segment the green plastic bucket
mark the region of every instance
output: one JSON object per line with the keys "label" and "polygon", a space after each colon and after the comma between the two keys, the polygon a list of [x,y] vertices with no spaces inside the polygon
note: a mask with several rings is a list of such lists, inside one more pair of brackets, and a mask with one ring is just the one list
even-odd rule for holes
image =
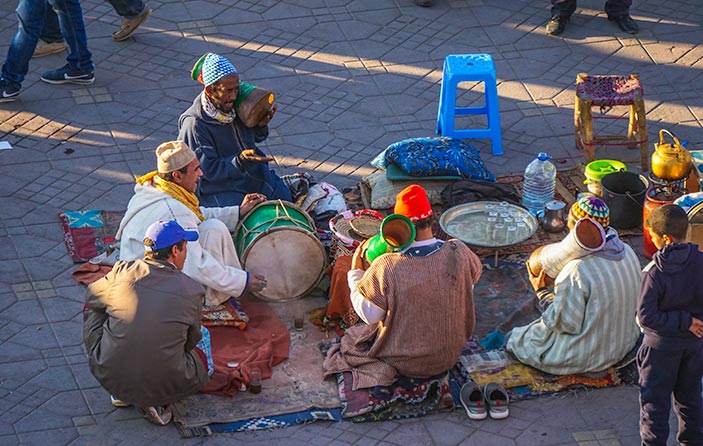
{"label": "green plastic bucket", "polygon": [[627,171],[627,166],[619,160],[605,160],[595,160],[587,165],[584,172],[586,179],[583,183],[587,185],[588,191],[599,197],[602,197],[602,191],[601,180],[605,175],[616,172]]}
{"label": "green plastic bucket", "polygon": [[262,299],[273,302],[281,302],[301,298],[313,289],[322,277],[326,263],[326,251],[317,236],[314,221],[303,209],[289,202],[280,200],[264,202],[258,205],[240,220],[234,233],[235,245],[243,268],[250,274],[264,276],[267,280],[267,286],[262,291],[254,293]]}

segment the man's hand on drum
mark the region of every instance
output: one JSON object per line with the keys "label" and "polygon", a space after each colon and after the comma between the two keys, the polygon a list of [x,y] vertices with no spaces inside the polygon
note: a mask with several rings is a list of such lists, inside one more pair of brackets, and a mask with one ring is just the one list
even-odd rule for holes
{"label": "man's hand on drum", "polygon": [[277,110],[277,106],[275,103],[270,110],[264,116],[259,123],[255,124],[259,127],[263,127],[267,126],[274,116]]}
{"label": "man's hand on drum", "polygon": [[256,206],[261,203],[265,202],[268,199],[265,195],[257,193],[252,193],[244,196],[243,200],[240,206],[240,217],[242,217],[252,210]]}
{"label": "man's hand on drum", "polygon": [[264,276],[258,275],[250,275],[246,286],[245,291],[254,292],[261,292],[267,286],[267,282]]}
{"label": "man's hand on drum", "polygon": [[529,267],[527,268],[528,272],[529,280],[532,286],[535,291],[539,289],[547,286],[547,279],[546,270],[542,269],[538,275],[533,274]]}

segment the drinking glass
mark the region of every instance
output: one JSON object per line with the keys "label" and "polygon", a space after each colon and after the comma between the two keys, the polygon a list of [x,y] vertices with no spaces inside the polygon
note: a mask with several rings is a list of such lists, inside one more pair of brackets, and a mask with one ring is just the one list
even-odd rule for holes
{"label": "drinking glass", "polygon": [[492,240],[496,245],[500,245],[505,243],[506,233],[506,226],[502,223],[496,223],[493,227],[493,235]]}
{"label": "drinking glass", "polygon": [[520,238],[525,237],[526,237],[529,231],[527,224],[523,221],[517,221],[515,227],[516,225],[516,230],[517,234]]}
{"label": "drinking glass", "polygon": [[506,226],[506,243],[515,243],[517,239],[517,227],[511,224]]}
{"label": "drinking glass", "polygon": [[262,378],[262,371],[258,368],[252,368],[249,372],[250,382],[249,387],[249,391],[252,393],[257,394],[261,392],[262,386],[261,382]]}

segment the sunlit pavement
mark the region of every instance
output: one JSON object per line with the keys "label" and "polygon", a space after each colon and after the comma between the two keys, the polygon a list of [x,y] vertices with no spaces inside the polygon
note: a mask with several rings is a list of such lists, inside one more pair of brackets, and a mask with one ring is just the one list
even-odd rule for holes
{"label": "sunlit pavement", "polygon": [[[152,15],[130,40],[117,43],[110,38],[121,21],[106,1],[82,1],[96,66],[96,82],[89,86],[55,86],[39,81],[40,72],[64,65],[66,53],[33,60],[18,101],[0,105],[0,138],[14,147],[0,152],[0,276],[0,444],[227,444],[314,444],[633,445],[638,443],[638,408],[636,387],[587,390],[512,404],[508,420],[469,421],[462,410],[410,420],[359,424],[322,422],[280,430],[223,435],[183,441],[174,426],[160,428],[147,423],[134,409],[115,409],[88,370],[81,336],[83,289],[70,276],[75,267],[67,254],[57,216],[59,211],[89,209],[125,209],[135,177],[155,168],[154,147],[177,135],[177,119],[200,90],[188,73],[197,58],[208,50],[230,57],[244,80],[274,90],[279,107],[263,150],[276,156],[279,174],[310,171],[316,179],[347,187],[374,170],[368,162],[391,142],[434,134],[443,59],[447,54],[490,53],[495,59],[505,155],[493,157],[489,140],[472,141],[493,174],[520,173],[537,152],[546,151],[564,168],[584,159],[574,145],[573,124],[574,81],[577,73],[608,74],[640,73],[645,92],[650,153],[659,130],[666,127],[692,148],[703,148],[703,48],[701,44],[703,13],[699,0],[635,1],[632,13],[642,30],[635,36],[622,33],[602,13],[603,1],[582,1],[562,37],[547,37],[544,28],[549,16],[549,1],[437,0],[432,8],[419,8],[410,0],[287,0],[283,1],[151,0]],[[0,2],[0,54],[4,56],[17,26],[14,1]],[[612,147],[598,149],[598,158],[620,158],[637,171],[638,151]],[[465,91],[460,100],[470,104],[480,97],[476,89]]]}

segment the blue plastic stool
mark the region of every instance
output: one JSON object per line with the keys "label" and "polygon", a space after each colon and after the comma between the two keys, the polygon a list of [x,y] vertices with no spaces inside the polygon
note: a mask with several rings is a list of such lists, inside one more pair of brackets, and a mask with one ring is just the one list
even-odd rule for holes
{"label": "blue plastic stool", "polygon": [[[436,133],[443,136],[458,138],[487,138],[492,140],[492,154],[497,155],[503,155],[495,69],[491,55],[487,54],[466,54],[464,55],[449,55],[445,57],[439,103]],[[485,104],[481,107],[456,107],[456,92],[458,84],[467,81],[485,82]],[[472,114],[487,114],[488,127],[475,129],[454,129],[455,115],[469,115]]]}

